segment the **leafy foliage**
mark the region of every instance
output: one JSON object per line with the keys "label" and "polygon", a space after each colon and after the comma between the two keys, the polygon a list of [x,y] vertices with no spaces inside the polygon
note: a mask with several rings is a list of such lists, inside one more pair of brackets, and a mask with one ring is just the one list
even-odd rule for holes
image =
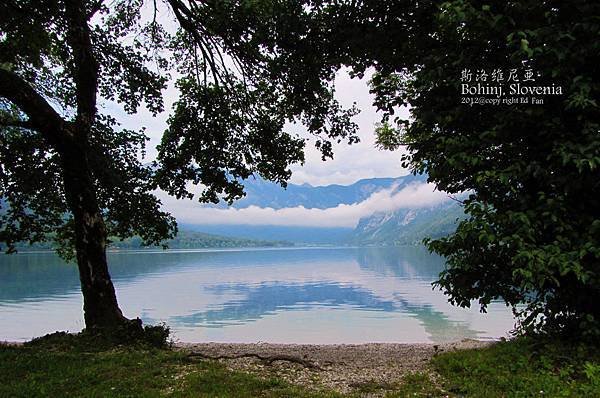
{"label": "leafy foliage", "polygon": [[[357,142],[356,126],[350,119],[357,111],[353,109],[343,110],[334,98],[332,82],[339,67],[324,56],[324,37],[315,10],[309,10],[308,5],[319,7],[311,2],[276,2],[268,1],[246,2],[190,2],[190,7],[172,0],[173,7],[182,26],[170,44],[178,61],[178,72],[183,76],[176,81],[181,94],[169,122],[169,127],[159,148],[159,163],[163,166],[158,175],[160,186],[177,197],[193,197],[185,183],[192,181],[206,187],[198,198],[202,201],[217,203],[221,197],[230,202],[243,196],[243,187],[240,182],[255,173],[284,185],[291,174],[288,166],[305,161],[303,151],[305,139],[285,131],[286,122],[302,121],[309,133],[317,137],[316,144],[325,158],[332,157],[331,140]],[[214,55],[200,57],[197,53]]]}
{"label": "leafy foliage", "polygon": [[[325,157],[332,157],[331,140],[357,142],[356,125],[350,120],[356,109],[343,110],[334,98],[333,81],[338,65],[318,56],[323,45],[322,31],[307,2],[235,1],[182,2],[175,0],[148,3],[141,0],[120,0],[109,3],[98,1],[10,1],[0,4],[0,69],[9,77],[29,86],[56,109],[65,126],[84,120],[82,93],[102,105],[112,101],[121,105],[126,112],[134,114],[143,106],[155,114],[163,111],[163,92],[169,81],[175,80],[180,96],[175,104],[155,163],[144,162],[146,133],[142,127],[139,131],[122,129],[111,115],[94,114],[89,135],[81,135],[79,143],[89,162],[94,188],[108,235],[123,239],[139,235],[147,245],[157,245],[176,234],[176,221],[162,209],[155,192],[158,187],[178,197],[194,198],[189,183],[201,186],[200,202],[232,201],[243,196],[243,180],[255,174],[284,185],[290,176],[290,165],[304,161],[305,138],[287,132],[286,123],[303,121]],[[72,258],[75,236],[74,221],[63,182],[63,166],[60,145],[47,136],[28,112],[4,93],[0,97],[0,195],[3,210],[0,216],[0,237],[12,252],[19,241],[40,242],[56,240],[64,257]],[[94,65],[83,69],[71,17],[82,6],[86,14]]]}
{"label": "leafy foliage", "polygon": [[[448,266],[437,283],[456,305],[467,306],[477,299],[483,311],[492,300],[501,298],[518,309],[526,330],[596,335],[600,333],[600,216],[600,134],[598,99],[600,88],[596,66],[600,60],[600,3],[579,0],[566,3],[530,1],[493,1],[486,4],[467,0],[445,2],[385,2],[392,14],[375,21],[379,36],[398,38],[393,50],[370,49],[354,60],[360,70],[365,62],[375,64],[376,72],[371,82],[377,105],[384,112],[383,123],[379,130],[379,144],[390,149],[404,143],[409,151],[402,161],[416,173],[426,172],[439,189],[452,193],[469,192],[464,208],[470,217],[462,222],[454,235],[427,243],[431,249],[447,257]],[[543,105],[526,104],[469,106],[461,103],[461,70],[497,69],[539,72],[535,86],[561,86],[564,94],[544,97]],[[411,120],[403,120],[394,114],[402,106],[410,106]],[[373,18],[380,14],[373,9]]]}
{"label": "leafy foliage", "polygon": [[519,339],[497,343],[482,349],[465,350],[443,353],[433,358],[432,362],[435,368],[444,378],[444,388],[458,396],[477,397],[538,396],[567,397],[591,397],[600,394],[599,360],[596,345],[569,344],[563,341]]}

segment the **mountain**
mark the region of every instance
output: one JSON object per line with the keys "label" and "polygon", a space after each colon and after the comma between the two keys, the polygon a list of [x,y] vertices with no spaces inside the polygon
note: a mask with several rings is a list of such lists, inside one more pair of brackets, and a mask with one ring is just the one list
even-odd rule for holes
{"label": "mountain", "polygon": [[376,213],[368,217],[361,218],[357,226],[352,233],[349,242],[362,245],[406,245],[419,244],[425,237],[438,238],[454,232],[459,220],[465,217],[462,206],[454,200],[436,206],[413,209],[401,209],[391,212]]}
{"label": "mountain", "polygon": [[[434,238],[444,236],[454,231],[458,220],[464,217],[461,205],[454,201],[446,201],[438,205],[427,207],[402,208],[394,211],[372,213],[359,219],[356,227],[321,226],[269,225],[270,220],[266,218],[263,225],[239,224],[200,224],[180,223],[178,236],[167,244],[172,248],[256,247],[264,246],[319,245],[407,245],[419,243],[426,237]],[[277,184],[260,179],[251,179],[244,182],[247,195],[232,206],[238,209],[252,207],[277,209],[304,207],[306,209],[329,209],[344,205],[351,205],[363,202],[380,190],[389,190],[392,195],[413,184],[426,184],[426,176],[417,176],[409,175],[395,178],[381,178],[363,179],[349,185],[336,185],[318,186],[289,184],[285,190]],[[111,248],[141,248],[141,241],[137,236],[120,242],[116,241],[111,244]],[[52,249],[52,243],[43,243],[30,246],[25,242],[17,247],[21,250],[37,250]]]}
{"label": "mountain", "polygon": [[[269,220],[265,219],[264,225],[230,224],[207,224],[199,225],[183,224],[181,228],[215,234],[250,239],[291,241],[297,244],[325,245],[400,245],[420,243],[425,236],[435,238],[449,234],[455,230],[458,219],[464,217],[462,208],[456,201],[446,201],[435,206],[427,207],[405,208],[388,212],[378,212],[361,218],[356,227],[317,227],[269,225]],[[392,195],[412,184],[425,184],[428,177],[408,175],[394,178],[381,178],[363,179],[349,185],[336,185],[318,186],[289,184],[285,190],[277,184],[260,179],[251,179],[244,182],[246,194],[244,198],[234,203],[233,207],[239,209],[247,208],[251,206],[276,209],[291,208],[302,206],[307,209],[325,209],[338,207],[343,204],[350,205],[362,202],[378,191],[391,190]],[[222,204],[217,207],[227,207]]]}
{"label": "mountain", "polygon": [[[295,245],[292,242],[279,240],[269,240],[229,237],[181,229],[176,237],[166,242],[170,249],[187,249],[210,248],[256,247],[287,247]],[[109,247],[111,249],[140,249],[145,248],[140,237],[134,236],[123,241],[113,240]],[[35,243],[31,245],[26,242],[19,242],[16,247],[18,251],[55,250],[55,247],[52,242]],[[0,251],[5,251],[4,245],[0,245]]]}
{"label": "mountain", "polygon": [[[396,186],[396,191],[416,182],[426,182],[426,176],[418,175],[419,176],[408,175],[403,177],[362,179],[350,185],[343,185],[333,184],[325,186],[313,186],[306,183],[301,185],[289,184],[285,190],[278,184],[257,178],[244,181],[246,196],[232,204],[234,208],[246,208],[252,206],[277,209],[302,206],[306,208],[315,208],[322,209],[335,207],[341,204],[352,204],[364,201],[375,192]],[[220,204],[219,207],[227,207],[226,204]]]}
{"label": "mountain", "polygon": [[[350,205],[362,202],[367,199],[374,193],[384,189],[394,188],[394,193],[413,183],[426,183],[426,176],[418,176],[408,175],[394,178],[379,178],[363,179],[349,185],[334,184],[323,186],[313,186],[306,183],[299,185],[290,183],[284,190],[280,185],[259,178],[249,179],[243,182],[247,196],[233,203],[232,207],[238,209],[247,208],[251,206],[276,209],[302,207],[309,209],[324,209],[336,207],[342,204]],[[182,224],[182,229],[242,238],[268,240],[281,240],[293,242],[297,244],[320,245],[342,245],[350,243],[353,235],[354,227],[322,227],[269,225],[269,221],[265,220],[265,225],[231,224]],[[206,207],[213,207],[226,208],[227,204],[221,203],[217,205],[206,205]]]}

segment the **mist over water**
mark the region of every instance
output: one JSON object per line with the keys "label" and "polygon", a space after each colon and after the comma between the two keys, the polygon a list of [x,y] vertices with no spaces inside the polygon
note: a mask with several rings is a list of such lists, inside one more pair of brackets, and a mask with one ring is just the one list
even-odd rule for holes
{"label": "mist over water", "polygon": [[[248,342],[305,343],[442,342],[470,338],[485,339],[506,336],[514,323],[510,310],[500,303],[493,303],[486,314],[479,313],[478,308],[464,309],[451,306],[441,292],[432,290],[431,284],[445,265],[443,259],[417,247],[395,247],[391,248],[321,248],[155,251],[129,251],[109,254],[109,265],[121,307],[127,317],[140,317],[146,323],[166,322],[170,327],[176,340],[191,342]],[[80,331],[83,327],[82,300],[76,266],[67,264],[51,253],[24,253],[0,257],[0,340],[21,341],[59,330]]]}

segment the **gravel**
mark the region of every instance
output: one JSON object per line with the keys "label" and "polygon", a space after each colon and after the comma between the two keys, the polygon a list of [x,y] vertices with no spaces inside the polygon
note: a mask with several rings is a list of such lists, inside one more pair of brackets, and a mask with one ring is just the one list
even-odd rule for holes
{"label": "gravel", "polygon": [[[265,377],[276,376],[291,383],[314,389],[330,389],[343,393],[355,392],[365,385],[375,385],[379,387],[370,397],[385,393],[386,386],[396,386],[406,374],[417,372],[427,372],[435,382],[437,376],[428,366],[430,359],[437,353],[461,349],[481,348],[492,343],[467,339],[461,341],[436,345],[432,344],[412,344],[374,343],[355,345],[340,344],[326,345],[271,344],[267,343],[245,344],[213,343],[178,343],[176,348],[184,351],[198,353],[203,357],[230,357],[217,359],[231,369],[245,371]],[[298,363],[285,359],[289,357],[299,359]],[[306,366],[307,362],[316,366]]]}

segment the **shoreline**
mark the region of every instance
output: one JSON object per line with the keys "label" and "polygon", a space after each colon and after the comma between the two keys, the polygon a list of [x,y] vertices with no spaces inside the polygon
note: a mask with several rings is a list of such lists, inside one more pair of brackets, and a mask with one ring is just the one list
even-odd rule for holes
{"label": "shoreline", "polygon": [[[435,383],[440,377],[429,365],[431,359],[438,354],[451,351],[486,348],[498,341],[463,339],[452,342],[438,343],[383,343],[339,344],[293,344],[260,342],[254,343],[174,342],[171,349],[184,354],[192,361],[217,361],[230,370],[246,372],[262,378],[278,378],[299,386],[313,390],[329,389],[343,394],[374,386],[382,392],[400,383],[405,376],[417,373],[426,374]],[[0,346],[23,346],[23,342],[0,341]]]}
{"label": "shoreline", "polygon": [[[342,348],[371,345],[392,346],[407,346],[432,347],[436,346],[441,347],[456,346],[460,349],[478,348],[480,346],[485,346],[506,340],[503,338],[491,338],[481,339],[463,338],[463,339],[439,343],[433,342],[370,342],[348,343],[341,342],[339,343],[285,343],[263,341],[251,342],[230,342],[208,341],[199,342],[181,341],[175,341],[171,344],[173,349],[180,349],[209,346],[231,346],[229,347],[256,346],[279,347],[292,348],[296,347],[301,348],[311,347],[318,348],[337,347]],[[0,346],[20,346],[30,341],[0,340]],[[75,335],[79,332],[66,332]]]}
{"label": "shoreline", "polygon": [[225,398],[264,396],[285,398],[330,397],[447,397],[562,396],[600,396],[600,389],[595,375],[589,373],[600,366],[600,360],[595,345],[583,346],[573,341],[538,340],[524,337],[497,343],[467,339],[441,344],[422,343],[317,344],[291,344],[179,343],[169,349],[153,349],[148,346],[95,345],[94,340],[77,340],[62,334],[28,347],[19,347],[23,343],[0,344],[0,362],[2,369],[1,396],[62,396],[66,395],[141,396],[159,396],[177,394],[184,396],[217,396]]}
{"label": "shoreline", "polygon": [[491,345],[496,342],[467,339],[458,341],[438,344],[430,343],[375,343],[353,344],[295,344],[257,343],[193,343],[179,342],[174,345],[173,349],[184,352],[191,358],[198,360],[211,360],[218,361],[231,370],[247,372],[262,377],[277,377],[297,385],[311,389],[327,388],[342,393],[349,393],[364,386],[396,386],[405,376],[415,373],[427,373],[434,382],[440,377],[429,367],[430,360],[439,353],[460,350],[483,348]]}

